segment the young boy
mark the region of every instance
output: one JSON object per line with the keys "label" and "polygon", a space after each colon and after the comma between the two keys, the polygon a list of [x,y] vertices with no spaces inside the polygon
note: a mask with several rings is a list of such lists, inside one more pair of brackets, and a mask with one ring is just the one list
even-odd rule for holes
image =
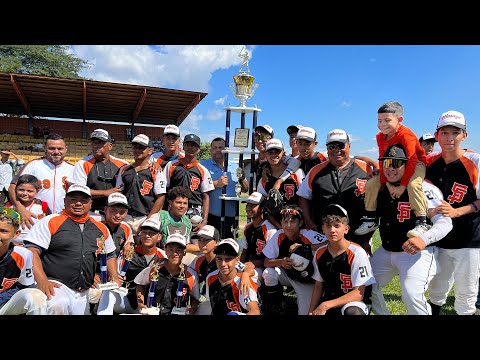
{"label": "young boy", "polygon": [[135,246],[133,256],[130,260],[125,260],[128,250],[123,254],[123,258],[119,260],[120,271],[125,261],[129,261],[127,269],[124,276],[125,281],[123,286],[128,289],[127,295],[116,290],[107,291],[103,291],[98,307],[97,315],[129,314],[138,313],[138,307],[136,297],[136,291],[133,280],[140,272],[151,264],[166,257],[164,251],[155,246],[160,239],[160,223],[155,216],[144,221],[140,227],[139,232],[139,238],[140,244]]}
{"label": "young boy", "polygon": [[325,207],[322,217],[322,230],[328,240],[328,244],[323,245],[314,254],[314,273],[312,277],[315,281],[315,284],[309,308],[309,315],[368,315],[369,310],[366,304],[370,304],[371,284],[375,283],[367,253],[361,246],[346,239],[344,235],[349,231],[349,218],[346,210],[338,204],[332,204]]}
{"label": "young boy", "polygon": [[419,142],[423,149],[424,149],[427,156],[434,151],[434,146],[437,141],[433,135],[429,133],[425,133],[427,134],[423,134],[419,139]]}
{"label": "young boy", "polygon": [[[40,185],[36,176],[25,174],[19,177],[17,181],[17,185],[15,189],[16,197],[17,199],[24,207],[35,215],[32,219],[34,223],[46,216],[52,214],[47,202],[36,198],[37,193],[40,189]],[[23,244],[23,242],[26,238],[30,230],[26,225],[25,228],[21,228],[21,232],[20,236],[14,238],[12,241],[17,244]],[[15,206],[10,201],[4,206],[15,209]]]}
{"label": "young boy", "polygon": [[407,127],[402,124],[403,118],[403,108],[401,104],[395,101],[389,101],[381,106],[378,110],[378,127],[380,131],[376,136],[377,143],[379,148],[379,157],[382,157],[390,146],[398,144],[404,148],[407,158],[405,174],[401,180],[399,185],[395,186],[387,182],[383,170],[382,162],[379,163],[379,176],[375,176],[367,181],[365,189],[365,203],[366,215],[362,219],[363,223],[355,231],[355,235],[364,235],[374,231],[379,228],[378,218],[376,213],[378,192],[382,184],[386,185],[392,197],[398,199],[404,192],[407,189],[411,206],[416,216],[415,229],[423,231],[427,227],[426,216],[426,200],[422,188],[422,182],[425,177],[426,167],[426,155],[415,134]]}
{"label": "young boy", "polygon": [[18,237],[20,234],[19,226],[20,222],[20,215],[12,209],[8,208],[0,208],[0,282],[1,286],[0,291],[0,315],[18,315],[22,314],[33,315],[45,315],[47,306],[46,302],[47,298],[43,292],[33,287],[34,283],[33,270],[33,256],[31,252],[25,248],[20,246],[15,246],[12,240]]}
{"label": "young boy", "polygon": [[212,315],[227,315],[230,313],[252,315],[260,315],[260,311],[258,303],[257,290],[258,286],[254,277],[250,279],[248,292],[245,296],[241,290],[241,277],[244,274],[237,269],[237,265],[240,261],[239,256],[240,247],[237,241],[228,238],[219,242],[214,251],[216,264],[218,269],[208,275],[206,280],[207,284],[206,297],[211,303]]}

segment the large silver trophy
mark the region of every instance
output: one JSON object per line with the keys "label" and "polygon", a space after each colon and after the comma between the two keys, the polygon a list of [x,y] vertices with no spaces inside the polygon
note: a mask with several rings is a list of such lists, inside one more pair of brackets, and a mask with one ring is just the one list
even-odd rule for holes
{"label": "large silver trophy", "polygon": [[[249,62],[249,55],[247,51],[243,52],[245,47],[240,51],[239,56],[243,61],[240,67],[238,75],[233,76],[235,84],[229,84],[234,96],[240,101],[240,107],[246,107],[246,101],[251,98],[254,94],[259,85],[257,84],[253,84],[255,77],[250,75]],[[246,70],[243,69],[245,65]]]}

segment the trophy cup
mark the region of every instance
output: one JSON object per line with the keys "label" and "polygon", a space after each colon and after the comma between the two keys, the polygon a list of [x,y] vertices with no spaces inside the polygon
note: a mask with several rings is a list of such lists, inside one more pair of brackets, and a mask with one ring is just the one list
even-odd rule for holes
{"label": "trophy cup", "polygon": [[100,246],[100,251],[99,255],[100,259],[101,283],[97,285],[97,288],[101,290],[109,290],[118,289],[118,284],[114,281],[108,283],[107,270],[107,255],[105,243],[106,239],[103,235],[97,239],[97,242]]}
{"label": "trophy cup", "polygon": [[[134,244],[130,244],[130,245],[126,251],[124,247],[124,256],[122,260],[122,266],[120,271],[119,274],[121,277],[124,277],[129,266],[131,260],[132,260],[135,253],[135,248]],[[122,294],[126,295],[128,292],[128,284],[129,283],[125,282],[125,287],[122,286],[115,290],[116,291]]]}
{"label": "trophy cup", "polygon": [[171,312],[172,315],[186,315],[188,314],[187,307],[182,305],[183,294],[185,277],[184,270],[184,266],[185,265],[181,264],[181,270],[180,274],[178,278],[178,284],[176,294],[175,306],[173,308]]}
{"label": "trophy cup", "polygon": [[[253,84],[255,77],[250,75],[250,71],[248,63],[249,61],[249,56],[247,51],[243,52],[244,48],[243,47],[238,56],[243,59],[243,61],[240,67],[238,74],[233,77],[235,84],[230,84],[230,87],[234,95],[240,102],[239,107],[246,107],[246,101],[251,98],[254,94],[259,85],[257,84]],[[245,65],[246,70],[242,69]]]}
{"label": "trophy cup", "polygon": [[159,264],[155,263],[151,272],[150,276],[150,280],[151,280],[148,293],[147,304],[147,309],[142,309],[142,314],[153,315],[159,315],[159,311],[158,307],[153,307],[153,302],[155,294],[155,290],[156,286],[159,276],[158,271],[159,273]]}

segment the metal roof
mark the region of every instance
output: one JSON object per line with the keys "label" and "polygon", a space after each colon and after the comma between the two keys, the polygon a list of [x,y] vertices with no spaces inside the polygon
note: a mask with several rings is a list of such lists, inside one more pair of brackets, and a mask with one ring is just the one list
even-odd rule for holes
{"label": "metal roof", "polygon": [[33,117],[48,117],[123,122],[161,125],[174,124],[179,126],[189,114],[208,93],[136,85],[104,82],[91,80],[62,78],[24,74],[9,74],[0,72],[0,113],[20,115],[27,115]]}

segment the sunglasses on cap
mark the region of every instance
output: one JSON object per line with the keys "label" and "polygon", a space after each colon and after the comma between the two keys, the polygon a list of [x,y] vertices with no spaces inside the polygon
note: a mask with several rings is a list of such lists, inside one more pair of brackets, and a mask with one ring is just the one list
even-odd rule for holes
{"label": "sunglasses on cap", "polygon": [[326,146],[328,150],[332,151],[339,150],[343,150],[345,147],[345,143],[331,143]]}
{"label": "sunglasses on cap", "polygon": [[290,208],[285,208],[287,209],[282,209],[280,212],[281,215],[285,217],[289,215],[294,216],[298,216],[302,217],[302,215],[298,210]]}
{"label": "sunglasses on cap", "polygon": [[13,220],[18,221],[20,224],[21,220],[21,215],[17,212],[14,210],[10,208],[0,207],[0,213],[5,215]]}
{"label": "sunglasses on cap", "polygon": [[388,158],[390,159],[384,159],[382,163],[384,168],[388,168],[392,167],[395,169],[397,169],[404,165],[406,162],[405,160],[399,159],[394,159]]}
{"label": "sunglasses on cap", "polygon": [[272,137],[272,136],[268,134],[264,134],[257,132],[255,133],[256,137],[256,140],[259,141],[265,142],[273,138]]}

